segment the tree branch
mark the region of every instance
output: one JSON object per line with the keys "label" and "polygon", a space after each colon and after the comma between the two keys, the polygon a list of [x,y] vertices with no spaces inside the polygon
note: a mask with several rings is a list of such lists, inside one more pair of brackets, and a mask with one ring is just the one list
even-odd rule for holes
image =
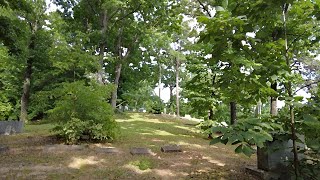
{"label": "tree branch", "polygon": [[212,17],[210,12],[206,6],[199,0],[197,0],[198,2],[201,6],[203,10],[207,13],[209,17]]}
{"label": "tree branch", "polygon": [[140,9],[141,5],[141,3],[140,3],[137,8],[134,9],[130,12],[123,16],[119,19],[113,23],[115,24],[119,21],[120,21],[124,19],[135,12],[139,9]]}
{"label": "tree branch", "polygon": [[307,84],[301,87],[294,92],[294,94],[303,89],[307,87],[311,87],[310,86],[315,84],[320,83],[320,79],[318,80],[317,80],[313,82]]}

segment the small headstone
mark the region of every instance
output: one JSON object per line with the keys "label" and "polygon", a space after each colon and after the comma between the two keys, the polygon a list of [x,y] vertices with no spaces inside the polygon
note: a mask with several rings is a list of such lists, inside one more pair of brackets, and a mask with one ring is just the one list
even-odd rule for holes
{"label": "small headstone", "polygon": [[258,167],[251,166],[246,167],[245,169],[247,173],[252,175],[260,179],[279,179],[280,177],[279,175],[271,172],[266,171],[256,168]]}
{"label": "small headstone", "polygon": [[128,111],[129,109],[129,108],[126,104],[124,107],[124,111]]}
{"label": "small headstone", "polygon": [[0,145],[0,153],[3,153],[9,151],[9,147],[8,146],[4,146]]}
{"label": "small headstone", "polygon": [[169,144],[171,145],[166,145],[161,147],[161,151],[166,153],[169,152],[182,152],[182,150],[180,146],[175,144]]}
{"label": "small headstone", "polygon": [[44,147],[44,151],[49,152],[64,151],[80,151],[84,149],[85,147],[86,146],[78,145],[69,145],[58,144],[54,145],[49,145]]}
{"label": "small headstone", "polygon": [[153,154],[151,150],[147,148],[132,148],[130,151],[131,154],[134,155],[152,155]]}
{"label": "small headstone", "polygon": [[7,126],[5,130],[4,135],[11,135],[11,132],[12,126]]}
{"label": "small headstone", "polygon": [[82,135],[81,138],[83,140],[89,140],[90,139],[89,135]]}
{"label": "small headstone", "polygon": [[117,148],[109,147],[100,147],[102,148],[97,148],[96,150],[97,152],[106,153],[120,153],[120,152]]}

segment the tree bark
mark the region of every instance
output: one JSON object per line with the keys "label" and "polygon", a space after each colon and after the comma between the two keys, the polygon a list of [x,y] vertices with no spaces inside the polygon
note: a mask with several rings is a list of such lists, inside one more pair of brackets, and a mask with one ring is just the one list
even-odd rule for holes
{"label": "tree bark", "polygon": [[104,54],[106,46],[106,36],[108,23],[107,12],[105,9],[100,16],[101,22],[101,35],[102,39],[99,46],[100,50],[99,51],[100,60],[99,61],[99,67],[97,80],[100,84],[104,84],[105,83],[104,74],[104,68],[103,70],[104,64]]}
{"label": "tree bark", "polygon": [[231,125],[235,124],[237,120],[236,111],[236,102],[230,102],[230,121]]}
{"label": "tree bark", "polygon": [[27,122],[28,120],[28,107],[30,95],[31,80],[32,70],[32,59],[29,59],[27,63],[27,67],[25,72],[23,86],[23,91],[21,99],[21,108],[20,117],[20,121]]}
{"label": "tree bark", "polygon": [[[213,120],[214,116],[213,107],[214,107],[212,103],[209,108],[209,114],[208,118],[209,120]],[[216,77],[216,73],[213,77],[212,82],[212,89],[213,87],[211,94],[211,98],[214,98],[215,96],[214,88]]]}
{"label": "tree bark", "polygon": [[116,73],[114,85],[115,85],[115,88],[113,92],[112,91],[112,95],[111,104],[113,108],[116,108],[117,94],[118,87],[119,85],[119,81],[121,73],[122,65],[123,64],[119,63],[116,66],[116,68],[115,73]]}
{"label": "tree bark", "polygon": [[159,98],[161,102],[161,79],[162,81],[161,76],[162,78],[161,69],[161,63],[159,63],[159,80],[158,84],[160,85],[158,85],[159,91]]}
{"label": "tree bark", "polygon": [[180,62],[178,58],[176,58],[176,111],[177,117],[180,117],[180,109],[179,98],[180,100],[179,95],[179,74]]}
{"label": "tree bark", "polygon": [[[271,97],[270,98],[270,113],[272,116],[276,116],[277,114],[277,97],[273,96]],[[271,87],[273,90],[277,91],[277,84],[276,82],[272,84]]]}
{"label": "tree bark", "polygon": [[24,78],[23,83],[23,90],[21,98],[20,121],[27,122],[28,120],[28,108],[30,96],[31,80],[33,63],[34,59],[34,55],[32,51],[35,49],[35,45],[36,33],[38,29],[38,27],[37,20],[35,23],[31,22],[29,23],[31,32],[32,32],[29,46],[28,48],[30,53],[28,58],[27,61],[27,66],[25,70]]}
{"label": "tree bark", "polygon": [[170,101],[170,107],[172,105],[173,97],[173,92],[174,86],[171,86],[170,84],[169,88],[170,94],[170,99],[169,97]]}
{"label": "tree bark", "polygon": [[259,101],[257,103],[255,111],[255,116],[258,117],[262,114],[261,110],[262,112],[262,104],[260,98]]}
{"label": "tree bark", "polygon": [[[291,137],[293,144],[293,151],[294,159],[293,161],[296,179],[300,178],[299,177],[299,165],[298,152],[296,142],[297,137],[296,134],[295,119],[294,110],[294,106],[290,103],[289,107],[290,115],[291,136]],[[290,61],[288,53],[288,48],[287,29],[286,21],[287,19],[287,11],[290,5],[288,3],[284,3],[282,7],[283,17],[283,21],[285,40],[285,54],[286,64],[289,68],[291,66]],[[286,88],[287,88],[288,94],[289,97],[293,97],[292,83],[289,79],[289,81]]]}

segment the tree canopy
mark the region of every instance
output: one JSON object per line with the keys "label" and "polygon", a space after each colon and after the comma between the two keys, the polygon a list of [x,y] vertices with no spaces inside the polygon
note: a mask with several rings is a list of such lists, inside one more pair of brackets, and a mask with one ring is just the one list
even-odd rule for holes
{"label": "tree canopy", "polygon": [[[273,140],[275,134],[286,134],[293,141],[294,167],[295,177],[300,176],[302,163],[298,163],[297,134],[305,134],[307,145],[315,152],[319,152],[319,141],[317,135],[319,131],[319,87],[320,79],[319,40],[320,0],[273,0],[267,1],[241,0],[147,0],[52,0],[57,9],[54,13],[47,10],[48,4],[43,0],[0,0],[0,120],[20,120],[25,122],[41,119],[54,119],[60,124],[61,133],[64,125],[72,127],[79,123],[78,129],[84,128],[80,133],[88,133],[95,139],[112,139],[115,135],[116,124],[112,119],[112,111],[125,104],[131,109],[147,108],[149,112],[164,112],[164,108],[178,116],[187,114],[213,122],[226,122],[230,126],[218,126],[208,131],[223,133],[211,142],[231,143],[237,145],[236,152],[248,155],[253,153],[252,143],[261,148],[265,147],[265,142]],[[170,102],[163,102],[162,87],[169,89]],[[111,133],[92,132],[97,126]],[[298,93],[302,91],[310,94],[310,98],[301,97]],[[71,142],[81,138],[74,134],[68,137]],[[286,105],[281,109],[276,103],[281,99]],[[257,109],[260,105],[265,109],[261,115]],[[157,86],[159,91],[158,96],[154,93]],[[89,113],[85,116],[79,115],[84,112]],[[100,120],[108,122],[111,128]],[[104,117],[102,110],[109,114]],[[78,102],[79,106],[71,105]],[[88,125],[91,129],[84,129]]]}

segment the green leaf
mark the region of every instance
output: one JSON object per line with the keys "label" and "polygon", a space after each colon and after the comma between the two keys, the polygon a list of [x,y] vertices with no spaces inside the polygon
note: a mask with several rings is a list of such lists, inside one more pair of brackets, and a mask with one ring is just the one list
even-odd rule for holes
{"label": "green leaf", "polygon": [[225,9],[223,7],[219,6],[215,6],[215,10],[218,12],[219,11],[224,11]]}
{"label": "green leaf", "polygon": [[303,117],[304,121],[311,122],[318,122],[317,118],[309,114],[304,114]]}
{"label": "green leaf", "polygon": [[204,16],[200,16],[197,18],[198,22],[202,23],[206,23],[209,19],[208,17]]}
{"label": "green leaf", "polygon": [[236,154],[237,153],[242,153],[244,151],[242,150],[243,144],[240,145],[235,149]]}
{"label": "green leaf", "polygon": [[296,101],[301,101],[305,98],[302,96],[295,96],[294,99]]}
{"label": "green leaf", "polygon": [[270,77],[273,82],[275,82],[278,78],[278,76],[277,75],[273,75]]}
{"label": "green leaf", "polygon": [[243,145],[242,147],[242,151],[245,155],[250,157],[254,152],[253,148],[247,145]]}
{"label": "green leaf", "polygon": [[216,138],[215,138],[210,141],[210,145],[211,145],[221,142],[221,136],[220,136]]}
{"label": "green leaf", "polygon": [[226,145],[228,143],[228,139],[223,139],[225,140],[221,140],[221,144],[222,143]]}

